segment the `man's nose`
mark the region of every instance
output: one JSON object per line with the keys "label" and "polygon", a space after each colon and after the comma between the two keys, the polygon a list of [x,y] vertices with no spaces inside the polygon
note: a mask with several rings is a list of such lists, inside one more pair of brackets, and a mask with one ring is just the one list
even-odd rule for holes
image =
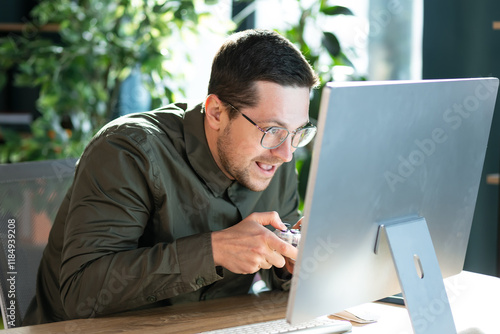
{"label": "man's nose", "polygon": [[275,156],[279,157],[283,162],[288,162],[292,160],[293,154],[296,149],[291,144],[292,136],[288,136],[284,142],[279,146],[271,150]]}

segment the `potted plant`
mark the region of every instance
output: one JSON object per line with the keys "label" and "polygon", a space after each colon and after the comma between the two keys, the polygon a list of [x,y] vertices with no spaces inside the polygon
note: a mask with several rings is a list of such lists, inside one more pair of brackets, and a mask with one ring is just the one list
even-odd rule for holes
{"label": "potted plant", "polygon": [[[116,114],[121,85],[134,69],[138,72],[151,97],[151,107],[155,108],[181,97],[185,86],[182,69],[189,64],[189,41],[195,39],[199,29],[209,29],[215,19],[219,27],[222,22],[208,12],[209,5],[215,4],[218,0],[187,0],[177,1],[155,0],[147,1],[125,0],[104,1],[98,0],[42,0],[32,11],[27,31],[21,34],[12,34],[0,40],[0,89],[5,80],[5,72],[10,69],[15,69],[15,85],[37,87],[40,93],[35,107],[40,114],[31,124],[31,133],[27,136],[3,129],[4,144],[0,144],[0,163],[61,158],[61,157],[78,157],[94,133]],[[49,35],[40,33],[48,24],[58,27],[57,32]],[[226,24],[228,30],[232,27]]]}

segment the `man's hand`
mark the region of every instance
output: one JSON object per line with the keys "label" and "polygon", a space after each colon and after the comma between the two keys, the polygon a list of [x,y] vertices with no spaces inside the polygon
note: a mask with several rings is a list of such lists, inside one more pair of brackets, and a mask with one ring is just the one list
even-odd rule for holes
{"label": "man's hand", "polygon": [[271,225],[278,229],[287,229],[276,212],[264,212],[262,213],[253,213],[239,223],[229,228],[220,231],[212,232],[212,244],[214,260],[216,266],[221,266],[235,273],[242,274],[254,273],[261,269],[268,269],[274,266],[281,268],[285,265],[285,257],[295,259],[298,254],[297,249],[293,246],[282,240],[263,225]]}
{"label": "man's hand", "polygon": [[[289,257],[285,258],[286,263],[285,264],[285,269],[291,274],[293,274],[294,267],[295,263],[296,257],[292,258],[287,258]],[[295,229],[300,230],[301,228],[302,218],[290,229]]]}

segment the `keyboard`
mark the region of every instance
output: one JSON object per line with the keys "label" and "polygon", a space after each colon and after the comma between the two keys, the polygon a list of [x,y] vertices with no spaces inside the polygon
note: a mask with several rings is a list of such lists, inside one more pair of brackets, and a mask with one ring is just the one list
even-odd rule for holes
{"label": "keyboard", "polygon": [[352,327],[351,323],[347,321],[331,319],[325,316],[313,320],[292,326],[285,319],[281,319],[239,326],[204,332],[201,334],[225,334],[229,333],[234,334],[243,334],[266,333],[270,334],[275,333],[304,333],[312,334],[335,333],[344,333],[350,331]]}

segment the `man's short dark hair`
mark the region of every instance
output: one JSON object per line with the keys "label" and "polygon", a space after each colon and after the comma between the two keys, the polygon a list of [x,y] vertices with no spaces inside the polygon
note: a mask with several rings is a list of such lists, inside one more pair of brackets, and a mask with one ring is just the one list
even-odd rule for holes
{"label": "man's short dark hair", "polygon": [[255,29],[257,30],[247,30],[231,35],[220,48],[214,58],[208,90],[208,94],[215,94],[223,101],[238,107],[251,107],[257,105],[255,82],[260,81],[272,82],[287,87],[306,87],[312,90],[318,83],[318,78],[314,71],[297,47],[284,37],[273,31]]}

